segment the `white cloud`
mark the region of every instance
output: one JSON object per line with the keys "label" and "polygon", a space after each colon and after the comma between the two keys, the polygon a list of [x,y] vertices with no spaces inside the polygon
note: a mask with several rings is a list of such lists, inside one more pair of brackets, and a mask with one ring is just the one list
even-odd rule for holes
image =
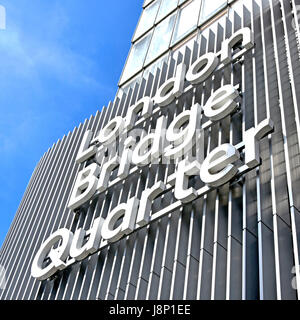
{"label": "white cloud", "polygon": [[[33,78],[38,79],[41,74],[48,74],[57,78],[57,80],[76,86],[92,86],[100,90],[105,90],[112,91],[112,88],[108,87],[101,83],[101,79],[97,79],[94,74],[97,67],[96,62],[85,56],[81,55],[67,47],[63,42],[56,39],[52,41],[46,41],[25,35],[19,30],[17,26],[13,25],[0,34],[0,57],[3,63],[3,67],[0,76],[0,80],[8,77],[10,78],[14,77]],[[64,24],[67,22],[63,19],[59,19]],[[59,29],[59,22],[56,27]],[[55,37],[60,38],[56,34]]]}

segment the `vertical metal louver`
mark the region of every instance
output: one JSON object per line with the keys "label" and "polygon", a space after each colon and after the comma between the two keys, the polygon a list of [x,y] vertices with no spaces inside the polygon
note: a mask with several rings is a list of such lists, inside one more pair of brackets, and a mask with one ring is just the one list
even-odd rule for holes
{"label": "vertical metal louver", "polygon": [[[192,47],[187,47],[172,58],[153,74],[149,75],[77,128],[55,144],[42,157],[33,174],[0,252],[0,264],[6,269],[7,285],[5,290],[0,291],[0,299],[222,299],[296,299],[300,297],[300,291],[292,288],[292,278],[299,272],[300,218],[300,198],[298,194],[300,187],[300,120],[299,113],[300,91],[299,26],[297,20],[297,11],[300,1],[270,0],[245,1],[241,0],[234,3],[226,15],[201,32]],[[105,217],[110,210],[135,195],[140,196],[142,191],[173,172],[174,167],[153,165],[142,169],[121,183],[110,188],[91,203],[87,211],[81,211],[77,217],[67,209],[67,204],[77,173],[83,167],[75,164],[75,159],[84,132],[90,128],[95,134],[110,120],[119,115],[125,117],[128,107],[144,96],[154,96],[159,86],[167,79],[174,75],[178,64],[183,60],[188,67],[200,56],[207,52],[219,52],[222,41],[242,27],[250,27],[254,33],[256,46],[240,60],[220,71],[203,84],[196,86],[160,113],[167,116],[169,124],[181,111],[189,109],[194,102],[204,104],[212,93],[224,84],[240,84],[243,95],[241,112],[214,125],[205,134],[206,153],[222,143],[229,142],[237,143],[242,139],[245,131],[268,117],[272,118],[276,129],[273,135],[263,139],[261,145],[262,165],[257,169],[248,173],[236,184],[214,191],[152,224],[59,273],[55,278],[41,282],[32,278],[30,274],[31,263],[37,250],[48,236],[58,229],[65,227],[73,231],[80,227],[88,229],[96,217]],[[157,114],[140,125],[149,132],[159,115]],[[171,198],[172,194],[168,194],[162,199],[157,199],[153,206],[159,207]]]}

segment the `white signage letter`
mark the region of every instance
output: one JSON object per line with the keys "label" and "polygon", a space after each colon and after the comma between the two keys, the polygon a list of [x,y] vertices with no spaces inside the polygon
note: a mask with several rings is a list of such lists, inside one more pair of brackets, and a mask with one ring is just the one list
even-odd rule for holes
{"label": "white signage letter", "polygon": [[157,160],[161,155],[163,151],[164,141],[166,126],[167,120],[166,122],[166,117],[162,116],[157,121],[157,125],[154,133],[149,134],[143,138],[141,140],[133,151],[132,160],[133,163],[138,166],[144,166],[148,164],[152,161]]}
{"label": "white signage letter", "polygon": [[128,130],[132,129],[134,126],[138,113],[141,112],[141,116],[142,116],[144,120],[152,115],[153,105],[153,100],[149,97],[145,97],[140,100],[133,106],[131,106],[128,110],[125,123],[125,128]]}
{"label": "white signage letter", "polygon": [[163,107],[169,105],[173,100],[181,95],[183,91],[185,76],[186,72],[186,68],[185,64],[181,63],[177,68],[176,76],[166,81],[158,90],[154,99],[155,103],[160,107]]}
{"label": "white signage letter", "polygon": [[232,113],[238,106],[237,102],[234,100],[239,96],[239,92],[231,85],[225,85],[217,90],[208,100],[204,108],[204,113],[206,117],[213,121],[218,121],[224,118]]}
{"label": "white signage letter", "polygon": [[254,36],[250,28],[242,28],[232,35],[231,38],[227,39],[222,43],[221,56],[221,63],[222,63],[226,64],[231,62],[232,58],[232,50],[237,43],[242,42],[242,47],[245,49],[250,49],[255,46],[254,45]]}
{"label": "white signage letter", "polygon": [[69,209],[74,210],[76,209],[89,200],[93,196],[96,191],[97,184],[98,180],[97,177],[99,174],[100,170],[99,166],[95,163],[93,163],[79,172],[77,179],[75,183],[71,197],[68,206]]}
{"label": "white signage letter", "polygon": [[223,144],[211,152],[204,161],[201,167],[200,173],[200,177],[203,182],[212,187],[218,187],[226,183],[232,179],[236,174],[238,170],[236,166],[232,164],[239,159],[240,155],[238,151],[235,147],[230,144]]}
{"label": "white signage letter", "polygon": [[[102,238],[110,242],[115,242],[119,240],[122,236],[130,233],[134,230],[137,211],[138,209],[139,201],[136,197],[132,197],[127,203],[123,203],[119,205],[110,212],[106,218],[103,224],[102,229]],[[123,217],[122,223],[116,228],[115,227],[116,222]]]}
{"label": "white signage letter", "polygon": [[189,69],[186,76],[186,80],[193,84],[197,84],[201,82],[204,82],[214,71],[218,65],[219,64],[219,60],[217,56],[213,53],[207,53],[195,61]]}
{"label": "white signage letter", "polygon": [[124,143],[124,148],[122,152],[122,156],[121,156],[119,168],[117,176],[121,179],[125,179],[128,175],[129,174],[130,166],[132,159],[132,151],[131,147],[135,145],[135,139],[131,136],[127,138]]}
{"label": "white signage letter", "polygon": [[142,194],[138,213],[137,217],[136,222],[140,227],[142,227],[149,223],[151,210],[152,203],[156,197],[162,193],[166,188],[165,184],[161,181],[159,181],[153,186],[149,189],[145,190]]}
{"label": "white signage letter", "polygon": [[106,162],[102,165],[101,172],[100,174],[98,183],[97,188],[98,191],[101,192],[105,191],[107,189],[110,177],[112,172],[115,168],[119,166],[120,158],[116,155],[110,160]]}
{"label": "white signage letter", "polygon": [[245,165],[246,165],[251,169],[259,165],[260,164],[259,141],[260,140],[265,136],[274,130],[274,125],[271,119],[266,119],[259,124],[258,127],[249,129],[245,132],[244,138],[245,148]]}
{"label": "white signage letter", "polygon": [[187,165],[185,160],[183,160],[179,162],[176,174],[176,179],[174,195],[176,199],[180,200],[184,203],[187,203],[193,201],[197,196],[196,190],[193,188],[188,188],[189,177],[192,176],[199,175],[200,173],[200,164],[196,161],[192,162],[191,164]]}
{"label": "white signage letter", "polygon": [[[39,280],[44,280],[48,278],[54,274],[58,270],[63,270],[66,266],[65,261],[69,254],[69,251],[73,237],[73,233],[66,229],[60,229],[50,236],[43,244],[37,253],[33,261],[31,269],[31,275],[35,278]],[[43,267],[43,263],[48,256],[52,261],[45,267]],[[54,245],[62,241],[58,248],[54,249],[53,248]]]}
{"label": "white signage letter", "polygon": [[[91,229],[87,231],[81,228],[76,231],[73,238],[72,244],[70,248],[70,256],[74,258],[78,261],[85,259],[88,255],[92,254],[98,250],[100,245],[101,237],[101,231],[104,219],[100,217],[94,220],[93,225]],[[89,235],[89,238],[85,244],[84,243],[85,237]]]}
{"label": "white signage letter", "polygon": [[76,163],[80,164],[89,159],[96,154],[97,150],[96,146],[92,146],[90,147],[89,148],[93,133],[91,130],[87,130],[84,135],[76,160]]}
{"label": "white signage letter", "polygon": [[114,142],[118,136],[122,133],[123,129],[124,129],[125,121],[121,116],[118,116],[110,121],[100,132],[98,136],[98,137],[94,139],[97,140],[102,144],[106,146],[107,146]]}
{"label": "white signage letter", "polygon": [[[196,130],[200,129],[200,124],[201,108],[199,104],[194,104],[191,108],[191,110],[187,110],[178,115],[172,122],[168,128],[166,134],[166,139],[173,144],[165,148],[164,157],[168,158],[175,159],[179,157],[184,156],[191,150],[193,146],[196,142]],[[181,129],[188,121],[188,125],[182,130]]]}

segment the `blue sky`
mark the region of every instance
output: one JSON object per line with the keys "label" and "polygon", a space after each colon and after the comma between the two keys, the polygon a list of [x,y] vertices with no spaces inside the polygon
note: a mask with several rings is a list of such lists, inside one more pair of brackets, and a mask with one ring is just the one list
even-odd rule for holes
{"label": "blue sky", "polygon": [[54,142],[61,138],[86,118],[95,113],[115,97],[119,78],[130,47],[130,41],[141,11],[143,0],[112,1],[88,0],[0,0],[0,4],[6,8],[6,30],[0,30],[0,166],[1,170],[0,179],[0,246],[1,246],[17,209],[35,166],[41,157]]}

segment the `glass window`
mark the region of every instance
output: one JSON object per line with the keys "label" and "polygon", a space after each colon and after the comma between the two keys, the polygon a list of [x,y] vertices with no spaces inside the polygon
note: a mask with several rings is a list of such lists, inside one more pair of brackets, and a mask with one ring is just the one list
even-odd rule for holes
{"label": "glass window", "polygon": [[180,11],[177,19],[173,37],[172,44],[173,44],[188,34],[188,33],[197,28],[197,26],[200,10],[201,0],[195,0],[183,8]]}
{"label": "glass window", "polygon": [[155,2],[143,10],[139,23],[134,36],[134,40],[138,38],[139,37],[153,26],[156,18],[158,9],[159,7],[160,1],[157,1]]}
{"label": "glass window", "polygon": [[143,77],[146,78],[148,77],[149,73],[152,73],[154,76],[157,69],[157,68],[161,68],[163,64],[163,63],[168,61],[169,53],[167,53],[165,54],[153,63],[148,66],[145,70],[143,74]]}
{"label": "glass window", "polygon": [[227,5],[227,1],[225,0],[213,0],[215,1],[209,0],[203,0],[203,3],[201,13],[200,24],[209,18],[219,10]]}
{"label": "glass window", "polygon": [[124,85],[120,87],[118,94],[118,97],[121,98],[123,93],[128,94],[129,90],[134,88],[137,83],[140,84],[142,79],[141,74],[142,76],[142,71],[135,76],[128,82]]}
{"label": "glass window", "polygon": [[164,20],[159,24],[156,27],[154,31],[153,35],[149,49],[146,60],[146,64],[150,62],[161,54],[166,50],[170,47],[169,46],[175,21],[176,14],[173,14]]}
{"label": "glass window", "polygon": [[132,47],[126,63],[126,65],[121,79],[121,83],[123,82],[132,76],[143,67],[143,65],[152,34],[152,32],[150,32],[135,44]]}
{"label": "glass window", "polygon": [[144,7],[145,7],[149,4],[155,0],[145,0],[143,6]]}
{"label": "glass window", "polygon": [[167,15],[173,10],[177,7],[178,0],[162,0],[161,4],[157,18],[157,21],[159,21],[165,17]]}

